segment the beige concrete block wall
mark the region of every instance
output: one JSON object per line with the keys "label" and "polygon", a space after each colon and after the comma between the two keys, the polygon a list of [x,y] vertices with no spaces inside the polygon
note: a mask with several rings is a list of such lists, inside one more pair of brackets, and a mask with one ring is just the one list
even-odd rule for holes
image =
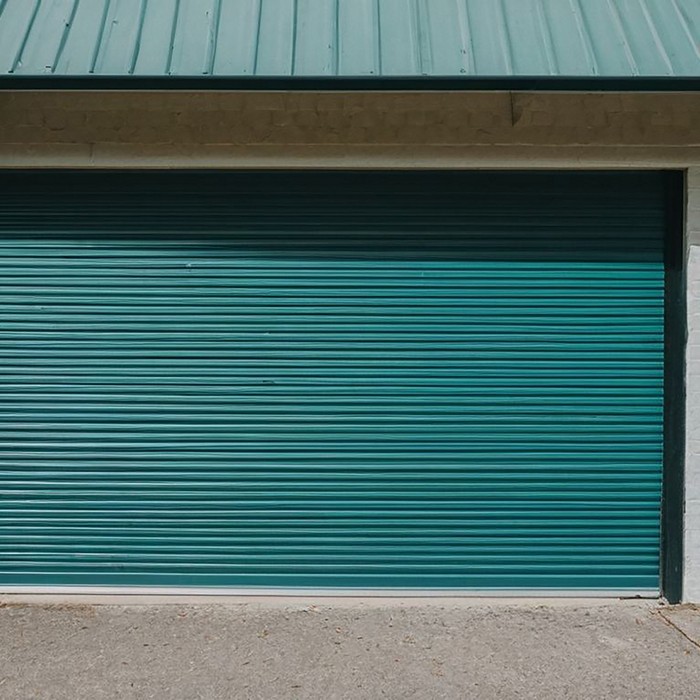
{"label": "beige concrete block wall", "polygon": [[687,300],[688,340],[686,362],[686,435],[685,496],[684,587],[684,600],[700,603],[700,166],[688,170],[687,211]]}
{"label": "beige concrete block wall", "polygon": [[164,167],[507,167],[512,159],[531,160],[533,167],[569,167],[587,159],[595,168],[646,160],[650,165],[696,158],[700,162],[700,99],[691,93],[664,94],[490,93],[456,92],[407,93],[161,92],[26,92],[0,92],[0,165],[33,167],[48,162],[56,166]]}

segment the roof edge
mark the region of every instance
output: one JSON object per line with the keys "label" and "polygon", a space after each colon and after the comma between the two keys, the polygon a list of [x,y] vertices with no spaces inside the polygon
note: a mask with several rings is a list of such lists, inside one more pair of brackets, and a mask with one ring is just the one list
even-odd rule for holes
{"label": "roof edge", "polygon": [[373,76],[357,77],[333,76],[222,76],[202,75],[194,76],[78,75],[74,76],[56,75],[23,75],[12,74],[0,76],[0,90],[65,90],[98,91],[105,90],[128,91],[341,91],[529,91],[614,92],[700,92],[700,76],[638,76],[634,77],[588,76],[433,76],[402,77]]}

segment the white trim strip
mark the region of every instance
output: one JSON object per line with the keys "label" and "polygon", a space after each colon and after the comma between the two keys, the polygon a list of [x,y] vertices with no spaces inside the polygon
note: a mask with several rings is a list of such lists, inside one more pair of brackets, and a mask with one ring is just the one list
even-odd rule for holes
{"label": "white trim strip", "polygon": [[343,598],[366,597],[436,598],[441,597],[484,598],[499,598],[504,597],[525,598],[658,598],[660,594],[657,589],[624,590],[598,589],[417,589],[395,588],[390,589],[296,588],[242,588],[168,587],[70,586],[0,586],[0,594],[77,595],[101,595],[206,596],[289,597],[338,597]]}

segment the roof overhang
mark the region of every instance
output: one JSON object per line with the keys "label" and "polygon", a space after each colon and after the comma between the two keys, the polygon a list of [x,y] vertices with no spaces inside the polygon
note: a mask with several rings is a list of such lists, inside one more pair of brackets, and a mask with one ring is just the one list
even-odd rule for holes
{"label": "roof overhang", "polygon": [[277,0],[89,0],[0,0],[0,88],[7,90],[113,90],[438,91],[487,91],[683,92],[700,90],[700,2],[696,0],[656,0],[644,3],[627,0]]}

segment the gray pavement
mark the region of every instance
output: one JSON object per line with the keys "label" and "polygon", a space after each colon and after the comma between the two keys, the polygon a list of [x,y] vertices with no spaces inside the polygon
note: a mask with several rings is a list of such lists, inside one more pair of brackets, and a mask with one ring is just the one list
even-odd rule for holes
{"label": "gray pavement", "polygon": [[455,698],[502,699],[551,698],[700,699],[700,609],[689,607],[665,608],[652,601],[489,601],[449,599],[415,600],[256,599],[243,601],[198,599],[176,600],[100,599],[101,605],[90,599],[63,600],[5,597],[0,600],[0,696],[3,700],[147,698],[193,700],[197,698]]}

